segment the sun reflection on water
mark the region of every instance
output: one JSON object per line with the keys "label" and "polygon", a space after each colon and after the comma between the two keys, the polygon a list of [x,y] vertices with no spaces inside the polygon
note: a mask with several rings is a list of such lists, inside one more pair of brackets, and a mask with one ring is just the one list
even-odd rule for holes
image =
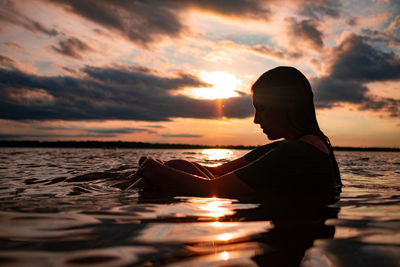
{"label": "sun reflection on water", "polygon": [[224,241],[228,241],[232,239],[233,238],[233,234],[231,233],[224,233],[217,236],[218,241],[219,240]]}
{"label": "sun reflection on water", "polygon": [[220,258],[225,261],[228,260],[230,255],[229,254],[227,251],[223,251],[225,252],[220,253]]}
{"label": "sun reflection on water", "polygon": [[201,152],[204,157],[205,160],[211,160],[209,161],[215,160],[219,160],[226,159],[233,155],[233,153],[231,150],[227,149],[205,149],[201,151]]}
{"label": "sun reflection on water", "polygon": [[193,198],[188,201],[196,205],[198,209],[208,212],[204,215],[217,219],[224,216],[231,215],[235,213],[233,209],[228,207],[232,204],[232,200],[214,197],[210,198]]}

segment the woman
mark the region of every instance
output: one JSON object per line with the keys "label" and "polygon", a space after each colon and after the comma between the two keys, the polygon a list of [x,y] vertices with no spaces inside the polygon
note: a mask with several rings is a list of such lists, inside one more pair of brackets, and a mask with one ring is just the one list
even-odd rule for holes
{"label": "woman", "polygon": [[175,194],[188,195],[237,197],[255,195],[264,200],[274,195],[292,196],[298,192],[322,195],[340,190],[341,182],[338,167],[329,140],[319,128],[316,118],[311,87],[305,76],[299,71],[292,67],[278,67],[264,73],[252,86],[253,102],[255,109],[254,123],[259,124],[263,131],[270,140],[284,139],[279,141],[259,147],[242,157],[216,167],[208,167],[192,162],[184,160],[174,160],[165,162],[149,157],[143,157],[139,162],[138,175],[146,182],[163,191]]}

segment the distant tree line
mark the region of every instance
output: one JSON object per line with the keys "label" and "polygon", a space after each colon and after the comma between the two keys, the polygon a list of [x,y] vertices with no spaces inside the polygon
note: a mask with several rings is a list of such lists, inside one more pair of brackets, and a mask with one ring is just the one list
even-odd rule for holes
{"label": "distant tree line", "polygon": [[[198,149],[215,148],[238,149],[254,149],[256,146],[233,145],[213,146],[205,145],[183,144],[155,143],[138,142],[116,141],[38,141],[34,140],[30,141],[2,140],[4,141],[0,141],[0,147],[33,147],[56,148],[130,148],[165,149]],[[400,152],[400,148],[364,147],[334,147],[334,150],[341,151],[385,151]]]}
{"label": "distant tree line", "polygon": [[222,146],[194,145],[195,144],[180,144],[158,143],[135,142],[117,141],[23,141],[5,140],[0,142],[0,147],[43,147],[66,148],[143,148],[166,149],[191,149],[214,148],[244,149],[252,149],[256,146],[244,146],[240,145],[236,146],[232,145]]}

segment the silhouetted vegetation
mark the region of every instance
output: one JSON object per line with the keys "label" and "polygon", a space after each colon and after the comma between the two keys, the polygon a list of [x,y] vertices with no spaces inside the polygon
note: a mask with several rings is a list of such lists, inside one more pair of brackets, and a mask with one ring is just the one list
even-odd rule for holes
{"label": "silhouetted vegetation", "polygon": [[381,147],[342,147],[338,146],[340,147],[334,147],[334,150],[339,151],[376,151],[381,151],[386,152],[384,151],[391,152],[400,152],[400,148]]}

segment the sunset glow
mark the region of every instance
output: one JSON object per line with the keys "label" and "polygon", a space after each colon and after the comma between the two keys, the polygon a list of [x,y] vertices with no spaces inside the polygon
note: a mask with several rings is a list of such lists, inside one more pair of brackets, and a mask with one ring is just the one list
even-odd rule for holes
{"label": "sunset glow", "polygon": [[214,72],[201,72],[200,75],[201,79],[205,82],[213,86],[209,88],[200,88],[192,89],[190,92],[192,95],[198,98],[209,99],[218,99],[238,96],[239,94],[236,92],[238,83],[237,79],[232,75],[225,72],[219,71]]}

